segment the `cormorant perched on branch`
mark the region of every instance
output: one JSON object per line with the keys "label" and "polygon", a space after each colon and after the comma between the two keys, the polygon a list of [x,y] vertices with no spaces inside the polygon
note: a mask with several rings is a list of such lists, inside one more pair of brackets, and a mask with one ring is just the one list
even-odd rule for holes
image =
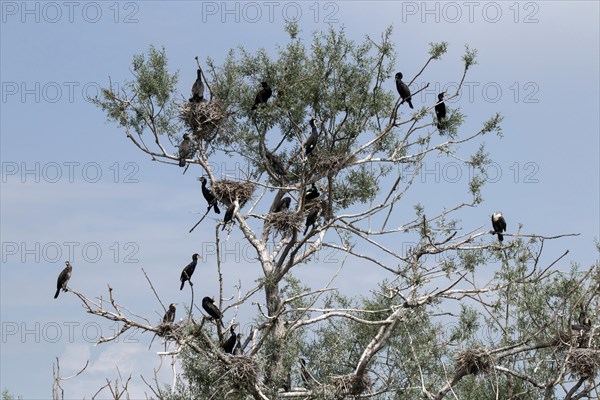
{"label": "cormorant perched on branch", "polygon": [[279,158],[272,153],[268,151],[266,151],[266,157],[269,163],[271,168],[275,174],[282,178],[286,178],[287,172],[283,164]]}
{"label": "cormorant perched on branch", "polygon": [[175,319],[176,305],[173,303],[171,303],[163,318],[163,323],[173,323]]}
{"label": "cormorant perched on branch", "polygon": [[301,357],[299,358],[300,368],[300,377],[304,388],[307,388],[314,384],[319,384],[319,383],[307,368],[307,363],[305,359]]}
{"label": "cormorant perched on branch", "polygon": [[307,217],[306,222],[306,227],[304,233],[305,236],[312,225],[313,229],[315,224],[316,223],[321,211],[320,205],[319,207],[318,205],[313,207],[312,208]]}
{"label": "cormorant perched on branch", "polygon": [[315,199],[320,196],[320,193],[314,183],[312,183],[311,188],[306,191],[304,198],[305,203],[314,199]]}
{"label": "cormorant perched on branch", "polygon": [[397,90],[402,99],[402,102],[406,101],[411,109],[413,109],[413,106],[411,100],[412,99],[410,90],[408,86],[402,81],[403,75],[400,71],[395,75],[395,79]]}
{"label": "cormorant perched on branch", "polygon": [[238,333],[236,337],[236,343],[235,347],[233,351],[233,355],[239,356],[243,355],[241,340],[243,335],[242,333]]}
{"label": "cormorant perched on branch", "polygon": [[192,257],[192,262],[189,263],[182,271],[180,278],[181,283],[180,290],[182,290],[184,286],[185,281],[189,282],[190,286],[193,286],[193,283],[191,282],[191,278],[195,270],[197,263],[198,259],[201,258],[196,252]]}
{"label": "cormorant perched on branch", "polygon": [[59,295],[61,288],[65,293],[67,290],[67,284],[71,276],[72,272],[72,267],[69,261],[65,261],[66,266],[61,272],[58,277],[57,282],[57,288],[54,296],[55,300]]}
{"label": "cormorant perched on branch", "polygon": [[200,68],[198,68],[197,73],[197,78],[192,87],[192,97],[188,100],[191,102],[199,102],[203,101],[204,89],[204,85],[202,79],[202,73]]}
{"label": "cormorant perched on branch", "polygon": [[585,327],[587,327],[583,329],[589,330],[591,327],[591,322],[590,318],[587,317],[587,314],[585,310],[581,310],[578,317],[578,323],[581,325]]}
{"label": "cormorant perched on branch", "polygon": [[442,121],[446,116],[446,107],[444,102],[443,101],[443,97],[444,99],[445,92],[443,92],[438,94],[438,104],[435,105],[435,111],[438,122],[437,127],[440,131],[442,128]]}
{"label": "cormorant perched on branch", "polygon": [[269,86],[267,82],[261,82],[262,89],[257,93],[254,104],[251,109],[251,111],[256,109],[258,105],[262,103],[266,103],[269,98],[270,98],[272,94],[272,90],[270,86]]}
{"label": "cormorant perched on branch", "polygon": [[185,167],[186,163],[186,159],[193,157],[195,150],[195,146],[187,133],[183,135],[183,139],[179,146],[179,167]]}
{"label": "cormorant perched on branch", "polygon": [[277,204],[276,205],[273,212],[275,213],[288,210],[290,206],[291,202],[291,198],[287,196],[282,198],[281,198]]}
{"label": "cormorant perched on branch", "polygon": [[218,208],[217,201],[216,197],[213,194],[211,190],[207,188],[206,183],[207,185],[207,179],[204,177],[200,177],[199,180],[201,181],[202,185],[202,193],[207,202],[209,206],[210,209],[211,205],[213,207],[216,214],[220,214],[220,209]]}
{"label": "cormorant perched on branch", "polygon": [[316,119],[313,118],[310,120],[311,132],[304,145],[305,151],[305,153],[307,156],[311,154],[315,148],[317,144],[318,140],[318,135],[319,133],[315,123]]}
{"label": "cormorant perched on branch", "polygon": [[237,342],[237,336],[235,332],[235,328],[237,324],[233,324],[230,328],[230,332],[231,334],[229,338],[223,343],[222,347],[226,353],[231,354],[233,354],[233,352]]}
{"label": "cormorant perched on branch", "polygon": [[235,203],[231,203],[229,207],[227,208],[223,221],[223,225],[222,230],[224,230],[227,225],[230,221],[232,221],[235,209]]}
{"label": "cormorant perched on branch", "polygon": [[214,300],[209,297],[204,297],[202,301],[202,307],[212,319],[221,321],[221,325],[224,327],[222,320],[222,314],[215,304]]}
{"label": "cormorant perched on branch", "polygon": [[497,234],[498,236],[499,241],[502,242],[503,240],[503,235],[500,233],[506,231],[507,224],[506,223],[501,212],[497,212],[493,214],[492,215],[492,225],[494,230],[494,234]]}

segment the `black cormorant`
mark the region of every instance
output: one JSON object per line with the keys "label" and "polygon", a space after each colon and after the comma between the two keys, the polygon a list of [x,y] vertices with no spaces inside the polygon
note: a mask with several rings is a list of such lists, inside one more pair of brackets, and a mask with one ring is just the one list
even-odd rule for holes
{"label": "black cormorant", "polygon": [[396,88],[403,101],[406,101],[411,109],[413,109],[413,106],[411,100],[412,99],[410,90],[408,86],[402,81],[403,76],[401,72],[397,72],[395,76]]}
{"label": "black cormorant", "polygon": [[283,178],[285,178],[287,174],[287,172],[283,164],[279,158],[272,153],[268,151],[266,151],[266,157],[268,161],[270,166],[274,173]]}
{"label": "black cormorant", "polygon": [[202,73],[200,68],[198,68],[197,73],[197,78],[194,83],[192,87],[192,97],[188,100],[191,102],[199,102],[203,101],[204,89],[204,85],[202,79]]}
{"label": "black cormorant", "polygon": [[174,303],[171,303],[163,318],[163,323],[173,323],[175,319],[175,317],[176,307]]}
{"label": "black cormorant", "polygon": [[310,120],[311,132],[304,145],[305,151],[305,153],[307,156],[311,154],[315,148],[317,144],[318,140],[318,135],[319,133],[315,123],[316,119],[313,118]]}
{"label": "black cormorant", "polygon": [[306,222],[306,226],[304,234],[305,236],[311,226],[314,227],[315,223],[316,223],[318,218],[321,211],[320,207],[318,206],[314,206],[310,211],[307,217]]}
{"label": "black cormorant", "polygon": [[446,107],[444,102],[443,101],[443,97],[444,99],[445,92],[443,92],[438,94],[438,104],[435,105],[435,111],[438,122],[437,127],[440,131],[442,128],[442,121],[446,116]]}
{"label": "black cormorant", "polygon": [[494,234],[497,234],[498,236],[499,241],[502,242],[503,240],[503,235],[500,233],[506,231],[507,224],[501,212],[497,212],[491,215],[492,225],[494,230]]}
{"label": "black cormorant", "polygon": [[229,338],[222,344],[222,347],[225,352],[229,354],[233,354],[234,349],[237,342],[237,336],[235,332],[235,330],[236,324],[233,324],[230,328],[230,332],[231,334]]}
{"label": "black cormorant", "polygon": [[587,329],[591,328],[591,322],[590,318],[587,317],[587,315],[586,311],[582,310],[581,310],[578,317],[578,323],[583,326],[587,328]]}
{"label": "black cormorant", "polygon": [[243,355],[241,340],[243,335],[242,333],[238,333],[236,337],[236,342],[235,347],[233,351],[233,355],[239,356]]}
{"label": "black cormorant", "polygon": [[290,206],[291,202],[291,198],[287,196],[282,198],[281,198],[277,204],[276,205],[273,212],[275,213],[288,210]]}
{"label": "black cormorant", "polygon": [[320,196],[320,194],[317,188],[313,182],[311,186],[308,190],[307,190],[304,196],[304,199],[305,203],[314,199],[315,199]]}
{"label": "black cormorant", "polygon": [[270,86],[269,86],[267,82],[261,82],[262,89],[257,93],[254,104],[251,109],[252,110],[256,110],[257,106],[262,103],[266,103],[269,98],[270,98],[272,94],[272,90]]}
{"label": "black cormorant", "polygon": [[209,206],[210,209],[211,205],[213,207],[216,214],[220,214],[220,210],[218,207],[216,198],[210,189],[208,189],[206,185],[208,180],[204,177],[200,177],[199,181],[200,180],[202,184],[202,193],[207,202]]}
{"label": "black cormorant", "polygon": [[61,272],[58,277],[57,282],[57,288],[54,296],[55,300],[59,295],[61,288],[65,293],[67,290],[67,284],[71,276],[72,272],[72,267],[69,261],[65,261],[66,266]]}
{"label": "black cormorant", "polygon": [[223,225],[222,230],[224,230],[227,225],[230,221],[232,221],[235,209],[235,203],[231,203],[229,207],[227,209],[225,213],[223,221]]}
{"label": "black cormorant", "polygon": [[190,286],[193,286],[193,283],[191,282],[191,278],[195,270],[197,263],[198,259],[201,258],[196,252],[192,257],[192,262],[189,263],[182,271],[180,278],[181,283],[180,290],[182,290],[184,286],[185,281],[189,281]]}
{"label": "black cormorant", "polygon": [[204,297],[202,301],[202,307],[207,313],[210,317],[216,321],[219,320],[221,321],[221,325],[224,327],[222,320],[222,314],[215,304],[214,300],[212,298],[208,297]]}
{"label": "black cormorant", "polygon": [[300,366],[300,377],[303,385],[306,389],[310,384],[310,376],[308,370],[307,372],[306,364],[306,360],[303,358],[299,358]]}
{"label": "black cormorant", "polygon": [[183,135],[183,139],[179,146],[179,167],[185,167],[186,163],[186,159],[191,158],[195,152],[195,148],[194,144],[187,133]]}

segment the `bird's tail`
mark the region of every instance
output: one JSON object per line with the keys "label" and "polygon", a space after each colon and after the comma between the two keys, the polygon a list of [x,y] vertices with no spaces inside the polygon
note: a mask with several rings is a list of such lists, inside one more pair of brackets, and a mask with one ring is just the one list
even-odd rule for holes
{"label": "bird's tail", "polygon": [[503,242],[504,237],[503,236],[500,232],[497,232],[498,238],[500,242]]}
{"label": "bird's tail", "polygon": [[406,99],[406,100],[410,108],[412,109],[414,108],[412,103],[411,98],[410,98]]}
{"label": "bird's tail", "polygon": [[183,289],[185,283],[185,280],[182,280],[180,288],[180,290],[184,290]]}
{"label": "bird's tail", "polygon": [[180,158],[182,159],[179,159],[179,167],[185,167],[186,163],[185,159],[184,158]]}
{"label": "bird's tail", "polygon": [[309,227],[309,225],[307,225],[304,232],[304,235],[306,235],[308,231]]}
{"label": "bird's tail", "polygon": [[213,206],[214,208],[214,210],[216,214],[220,214],[220,210],[216,202],[215,202]]}
{"label": "bird's tail", "polygon": [[257,106],[258,105],[254,104],[251,109],[251,111],[252,111],[256,110]]}
{"label": "bird's tail", "polygon": [[60,289],[59,287],[56,291],[55,296],[54,294],[54,299],[55,299],[59,296],[60,290]]}

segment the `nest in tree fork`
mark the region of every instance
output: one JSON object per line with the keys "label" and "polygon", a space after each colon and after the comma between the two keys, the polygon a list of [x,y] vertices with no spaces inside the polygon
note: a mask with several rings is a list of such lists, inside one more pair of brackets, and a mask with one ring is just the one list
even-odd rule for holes
{"label": "nest in tree fork", "polygon": [[572,373],[578,375],[582,378],[591,378],[596,376],[600,367],[600,351],[593,349],[584,349],[578,348],[572,350],[569,355],[567,366]]}
{"label": "nest in tree fork", "polygon": [[331,384],[325,385],[327,390],[332,392],[333,397],[348,396],[357,396],[367,390],[370,385],[369,377],[365,376],[360,377],[354,374],[347,375],[337,376],[331,378]]}
{"label": "nest in tree fork", "polygon": [[183,102],[180,106],[179,113],[179,117],[183,123],[187,126],[189,132],[193,134],[195,138],[204,141],[210,140],[213,136],[220,123],[226,117],[226,112],[219,102],[215,101],[204,101],[200,102]]}
{"label": "nest in tree fork", "polygon": [[289,233],[291,234],[295,230],[301,230],[304,220],[303,214],[291,211],[283,211],[281,212],[273,213],[266,215],[265,223],[271,227],[274,230],[285,235]]}
{"label": "nest in tree fork", "polygon": [[346,154],[325,153],[327,152],[320,153],[317,148],[315,152],[315,167],[317,171],[324,171],[328,172],[339,171],[356,160],[355,156],[350,157]]}
{"label": "nest in tree fork", "polygon": [[241,208],[247,201],[251,200],[255,187],[255,185],[249,182],[244,182],[229,180],[215,180],[211,188],[213,193],[219,201],[227,205],[232,204],[237,199]]}
{"label": "nest in tree fork", "polygon": [[[220,390],[224,393],[235,391],[243,393],[252,393],[255,389],[258,378],[259,368],[257,361],[251,357],[245,356],[228,356],[230,363],[225,363],[216,358],[212,358],[206,361],[210,363],[210,368],[202,368],[209,373],[209,379],[215,387],[218,385]],[[226,398],[226,396],[218,398]]]}
{"label": "nest in tree fork", "polygon": [[156,335],[162,337],[166,340],[173,340],[177,341],[183,339],[186,334],[186,329],[185,324],[169,323],[162,323],[156,327],[157,331],[156,330]]}
{"label": "nest in tree fork", "polygon": [[482,349],[467,349],[458,354],[455,365],[457,374],[467,374],[476,375],[479,373],[483,373],[487,372],[492,368],[493,360],[492,356]]}

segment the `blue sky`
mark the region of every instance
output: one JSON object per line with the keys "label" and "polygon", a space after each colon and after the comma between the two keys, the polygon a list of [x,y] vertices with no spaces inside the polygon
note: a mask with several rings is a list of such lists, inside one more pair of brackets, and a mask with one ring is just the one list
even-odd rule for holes
{"label": "blue sky", "polygon": [[[178,275],[195,251],[205,255],[195,289],[213,296],[219,292],[212,248],[213,222],[205,221],[191,236],[187,232],[204,206],[194,167],[184,176],[179,168],[153,162],[134,148],[119,128],[105,122],[105,116],[85,99],[109,81],[128,79],[132,54],[144,53],[150,44],[166,47],[171,71],[180,70],[179,91],[186,97],[196,74],[194,56],[222,61],[230,49],[241,45],[251,50],[263,47],[271,51],[288,39],[283,30],[285,18],[297,18],[305,37],[315,30],[327,30],[327,23],[345,27],[350,38],[376,37],[393,23],[398,69],[411,78],[426,60],[429,42],[448,41],[450,51],[415,82],[417,86],[430,82],[436,89],[416,97],[417,105],[433,102],[437,88],[460,79],[463,44],[478,49],[478,63],[467,76],[468,87],[450,107],[459,107],[468,118],[464,130],[473,130],[497,111],[504,115],[504,138],[488,137],[487,143],[498,177],[484,188],[484,204],[460,214],[465,229],[488,226],[490,213],[501,208],[512,231],[521,222],[528,233],[581,233],[580,237],[558,240],[546,249],[550,259],[570,250],[569,258],[557,267],[568,270],[570,260],[588,266],[597,260],[593,239],[599,239],[599,4],[593,1],[509,2],[478,2],[470,9],[462,2],[273,2],[166,2],[162,1],[46,3],[2,1],[0,135],[2,171],[1,202],[2,265],[1,270],[1,386],[28,399],[50,398],[53,359],[60,356],[63,374],[70,375],[90,359],[90,368],[77,379],[63,383],[69,398],[90,397],[105,380],[117,377],[116,364],[124,375],[133,374],[132,392],[140,397],[144,390],[139,374],[149,377],[158,363],[156,343],[148,352],[148,335],[134,335],[129,343],[93,345],[99,328],[108,335],[115,326],[86,315],[72,294],[52,300],[56,279],[67,258],[75,265],[71,286],[91,296],[105,295],[107,282],[113,287],[120,302],[158,322],[162,312],[140,270],[148,272],[164,302],[189,303],[188,295],[178,291]],[[406,213],[412,215],[412,203],[419,201],[437,210],[461,200],[469,179],[467,169],[456,170],[447,160],[432,158],[427,163],[429,174],[422,173],[415,194],[407,198]],[[247,291],[260,272],[236,228],[224,246],[226,253],[223,268],[227,296],[235,296],[238,279]],[[349,258],[333,285],[348,295],[367,294],[387,274]],[[300,267],[295,273],[308,286],[321,287],[335,274],[344,259],[342,254],[321,252],[320,261]],[[257,310],[240,308],[239,321],[248,321]],[[229,159],[217,159],[219,170],[235,171]],[[391,78],[387,90],[396,89]]]}

